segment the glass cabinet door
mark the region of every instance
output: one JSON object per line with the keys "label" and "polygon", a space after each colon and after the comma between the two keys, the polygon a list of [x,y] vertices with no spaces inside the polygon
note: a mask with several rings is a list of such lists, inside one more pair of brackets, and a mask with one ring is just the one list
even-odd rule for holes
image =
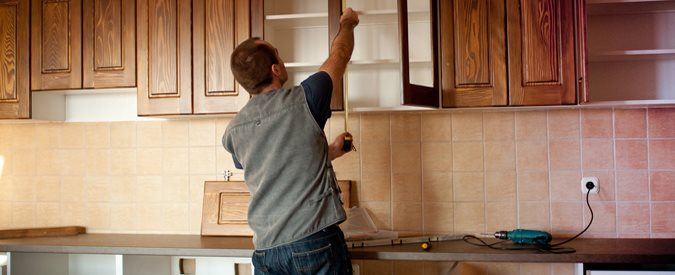
{"label": "glass cabinet door", "polygon": [[403,91],[403,104],[435,107],[439,107],[440,103],[439,84],[437,59],[438,47],[437,15],[438,9],[436,0],[398,0],[398,4],[401,38],[401,60]]}

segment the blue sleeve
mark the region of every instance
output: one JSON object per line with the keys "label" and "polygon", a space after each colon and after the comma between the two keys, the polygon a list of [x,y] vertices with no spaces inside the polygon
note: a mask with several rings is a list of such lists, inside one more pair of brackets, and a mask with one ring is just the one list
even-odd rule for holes
{"label": "blue sleeve", "polygon": [[320,127],[323,129],[327,121],[331,116],[331,111],[330,106],[332,95],[332,80],[329,74],[323,71],[321,71],[312,75],[302,82],[301,84],[304,90],[310,111],[312,115]]}
{"label": "blue sleeve", "polygon": [[243,169],[243,167],[234,155],[232,155],[232,157],[234,164],[235,168],[239,169]]}

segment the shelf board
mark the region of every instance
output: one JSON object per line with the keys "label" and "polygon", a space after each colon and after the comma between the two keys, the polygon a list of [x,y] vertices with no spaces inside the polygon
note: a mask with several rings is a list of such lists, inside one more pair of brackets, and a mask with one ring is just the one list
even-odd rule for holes
{"label": "shelf board", "polygon": [[670,13],[675,12],[675,1],[624,1],[602,0],[596,0],[598,1],[587,2],[587,15],[615,15],[638,14],[665,13]]}
{"label": "shelf board", "polygon": [[281,20],[298,19],[319,18],[327,18],[329,14],[325,13],[297,13],[295,14],[279,14],[267,15],[265,16],[265,20]]}
{"label": "shelf board", "polygon": [[652,2],[661,2],[670,1],[668,0],[587,0],[586,3],[589,4],[610,4],[629,3],[633,3]]}
{"label": "shelf board", "polygon": [[589,54],[589,61],[593,62],[612,61],[627,61],[634,60],[657,59],[669,59],[675,57],[675,49],[649,49],[647,50],[625,50],[609,51]]}
{"label": "shelf board", "polygon": [[[360,60],[352,60],[348,63],[351,65],[371,65],[392,64],[400,64],[399,60],[395,59],[362,59]],[[303,68],[320,67],[323,63],[315,62],[286,62],[284,67],[291,68]],[[427,60],[411,60],[410,63],[419,63],[417,64],[431,63],[431,61]]]}

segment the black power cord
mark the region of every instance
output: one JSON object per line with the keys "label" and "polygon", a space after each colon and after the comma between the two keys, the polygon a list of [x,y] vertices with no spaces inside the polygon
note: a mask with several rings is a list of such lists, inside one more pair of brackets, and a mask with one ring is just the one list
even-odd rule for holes
{"label": "black power cord", "polygon": [[591,216],[589,223],[581,232],[570,238],[554,244],[544,244],[546,245],[534,244],[525,245],[521,244],[509,244],[509,246],[505,246],[506,240],[489,243],[473,235],[466,235],[462,238],[466,243],[477,246],[486,247],[499,250],[532,250],[545,253],[562,254],[573,253],[577,251],[573,248],[561,247],[560,246],[576,239],[587,231],[590,227],[594,218],[594,214],[590,204],[589,198],[591,191],[595,186],[591,181],[585,184],[587,189],[586,198],[586,203],[589,209]]}

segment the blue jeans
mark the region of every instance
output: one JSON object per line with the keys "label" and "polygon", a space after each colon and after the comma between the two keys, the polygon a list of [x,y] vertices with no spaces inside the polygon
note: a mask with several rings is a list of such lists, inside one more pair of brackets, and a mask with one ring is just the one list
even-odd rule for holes
{"label": "blue jeans", "polygon": [[352,274],[351,262],[345,242],[343,233],[337,225],[333,225],[312,235],[297,241],[284,245],[268,249],[254,251],[252,259],[256,275],[269,274]]}

